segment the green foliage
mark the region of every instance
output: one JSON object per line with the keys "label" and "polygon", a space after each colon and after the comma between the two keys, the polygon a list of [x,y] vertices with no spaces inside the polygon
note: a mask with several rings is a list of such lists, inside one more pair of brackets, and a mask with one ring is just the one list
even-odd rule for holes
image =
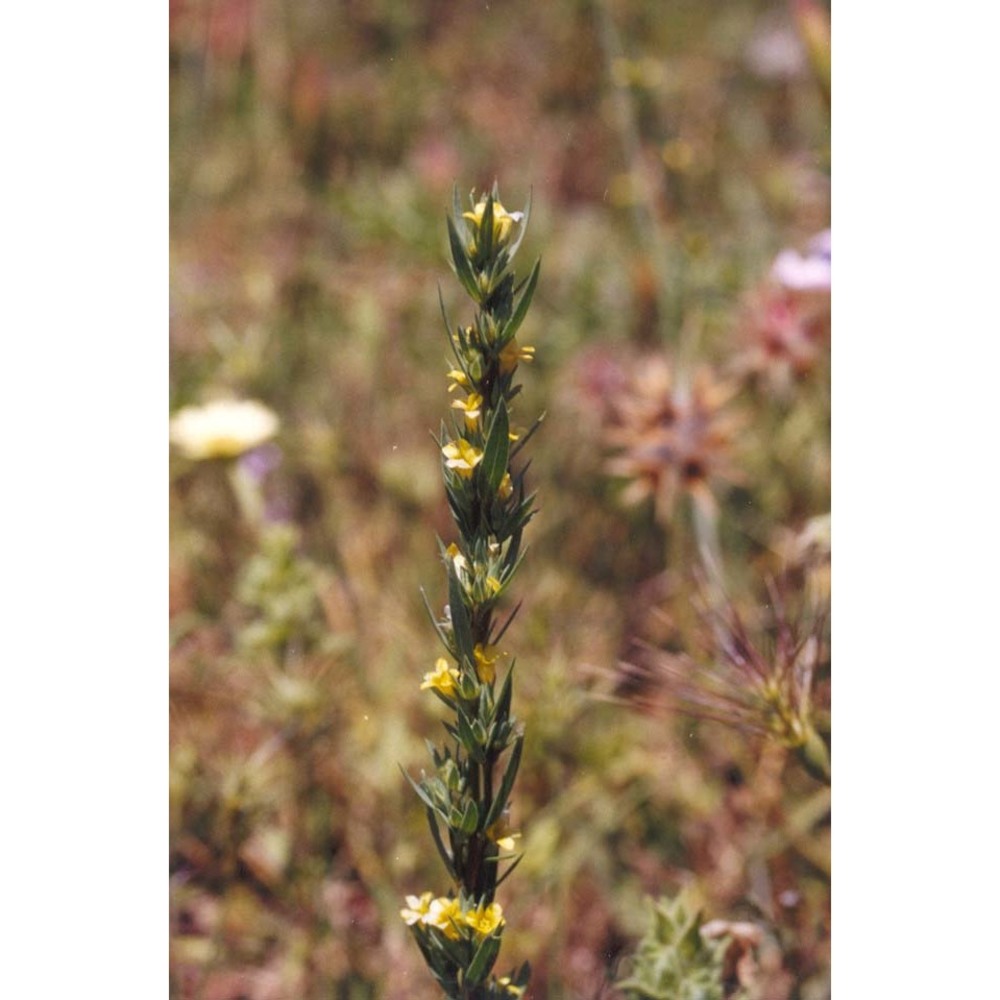
{"label": "green foliage", "polygon": [[301,654],[314,648],[327,634],[317,594],[317,572],[315,567],[299,553],[300,534],[292,524],[274,524],[266,527],[261,535],[259,551],[250,558],[237,584],[236,597],[252,614],[252,618],[239,632],[239,641],[242,648],[251,652],[271,652],[281,660],[288,651],[294,650]]}
{"label": "green foliage", "polygon": [[510,214],[502,207],[495,184],[492,192],[470,199],[470,212],[462,212],[456,191],[448,231],[455,274],[479,308],[471,325],[452,327],[442,300],[440,309],[458,367],[449,373],[453,388],[466,395],[452,403],[464,416],[439,436],[445,492],[459,533],[458,541],[441,549],[449,583],[445,619],[432,621],[455,667],[442,657],[424,682],[454,714],[443,726],[453,742],[429,747],[436,771],[410,783],[425,807],[434,844],[453,882],[453,894],[430,901],[430,893],[402,912],[431,971],[450,999],[467,1000],[520,994],[529,976],[527,966],[505,982],[488,979],[498,955],[505,920],[494,898],[497,886],[520,860],[517,856],[504,874],[499,873],[506,833],[499,822],[507,813],[522,754],[523,734],[511,713],[513,663],[496,694],[497,663],[505,656],[495,647],[510,620],[498,631],[493,619],[497,603],[519,567],[521,534],[533,513],[531,497],[525,498],[524,467],[513,468],[509,412],[520,389],[513,380],[521,360],[533,357],[533,350],[518,348],[509,325],[522,322],[539,274],[537,262],[527,285],[515,291],[510,266],[519,241],[510,243],[515,226],[522,232],[530,210]]}
{"label": "green foliage", "polygon": [[651,918],[648,930],[639,943],[633,962],[632,974],[616,984],[630,1000],[723,1000],[723,959],[728,942],[724,940],[708,943],[702,937],[699,929],[703,922],[701,913],[690,908],[681,894],[674,899],[662,898],[651,904]]}

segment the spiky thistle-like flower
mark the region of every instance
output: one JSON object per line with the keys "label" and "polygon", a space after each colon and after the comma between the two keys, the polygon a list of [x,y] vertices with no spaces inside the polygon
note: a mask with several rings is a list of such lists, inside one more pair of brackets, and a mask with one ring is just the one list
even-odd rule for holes
{"label": "spiky thistle-like flower", "polygon": [[792,618],[779,587],[768,580],[769,602],[753,628],[730,600],[716,607],[707,598],[699,602],[699,615],[706,632],[703,650],[693,655],[669,652],[643,645],[632,662],[620,664],[616,683],[621,699],[645,711],[680,711],[760,734],[796,751],[808,770],[823,781],[830,781],[829,751],[818,730],[818,717],[823,707],[817,705],[816,678],[827,655],[826,614],[809,608]]}
{"label": "spiky thistle-like flower", "polygon": [[709,493],[713,481],[738,478],[731,461],[732,442],[743,421],[726,407],[736,392],[736,386],[714,377],[707,369],[699,369],[689,382],[680,382],[666,360],[659,356],[646,361],[614,402],[615,420],[605,439],[615,454],[607,463],[608,473],[629,480],[621,498],[627,503],[636,503],[652,496],[659,519],[669,521],[680,493]]}

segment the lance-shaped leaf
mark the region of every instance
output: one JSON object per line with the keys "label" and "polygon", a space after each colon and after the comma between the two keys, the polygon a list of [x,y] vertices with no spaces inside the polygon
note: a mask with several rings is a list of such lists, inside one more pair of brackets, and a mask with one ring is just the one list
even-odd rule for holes
{"label": "lance-shaped leaf", "polygon": [[458,875],[455,869],[451,852],[445,846],[441,837],[435,812],[429,807],[426,812],[429,827],[435,844],[449,874],[453,879],[458,880]]}
{"label": "lance-shaped leaf", "polygon": [[421,586],[420,591],[427,614],[440,640],[447,651],[454,656],[454,650],[452,641],[438,621],[431,607],[425,591]]}
{"label": "lance-shaped leaf", "polygon": [[454,564],[448,566],[449,584],[449,606],[457,654],[459,659],[465,659],[470,663],[474,663],[474,645],[468,613]]}
{"label": "lance-shaped leaf", "polygon": [[540,270],[540,258],[535,264],[527,280],[526,286],[509,320],[505,325],[502,332],[497,341],[498,348],[502,348],[515,336],[527,313],[537,284]]}
{"label": "lance-shaped leaf", "polygon": [[447,332],[450,340],[451,340],[454,328],[451,324],[446,308],[443,297],[443,293],[440,284],[438,284],[438,292],[440,309],[446,332]]}
{"label": "lance-shaped leaf", "polygon": [[[510,457],[513,458],[527,443],[534,435],[543,422],[547,414],[547,410],[536,418],[527,432],[519,438],[515,445]],[[522,473],[527,471],[527,465]]]}
{"label": "lance-shaped leaf", "polygon": [[499,935],[495,932],[483,939],[465,973],[465,980],[468,984],[472,985],[481,983],[489,973],[496,959],[501,943]]}
{"label": "lance-shaped leaf", "polygon": [[400,769],[421,800],[428,809],[433,811],[440,815],[443,821],[447,823],[449,817],[443,812],[440,807],[420,784],[414,781],[404,768],[400,764]]}
{"label": "lance-shaped leaf", "polygon": [[493,719],[497,722],[501,724],[505,723],[509,716],[512,694],[512,681],[514,670],[514,663],[512,662],[511,666],[503,683],[493,714]]}
{"label": "lance-shaped leaf", "polygon": [[491,193],[486,199],[478,234],[477,249],[480,260],[489,261],[493,255],[494,213],[494,197]]}
{"label": "lance-shaped leaf", "polygon": [[522,852],[521,854],[517,855],[515,859],[504,873],[499,878],[497,882],[497,888],[510,876],[520,863],[524,856]]}
{"label": "lance-shaped leaf", "polygon": [[480,298],[480,294],[473,271],[460,237],[452,220],[449,216],[447,221],[450,245],[456,274],[468,294],[478,302]]}
{"label": "lance-shaped leaf", "polygon": [[472,759],[481,764],[485,762],[485,754],[482,744],[476,734],[473,725],[463,711],[459,710],[457,724],[456,737]]}
{"label": "lance-shaped leaf", "polygon": [[485,445],[482,462],[483,474],[491,495],[495,494],[506,472],[510,450],[509,431],[509,420],[506,405],[501,398],[496,409]]}
{"label": "lance-shaped leaf", "polygon": [[476,830],[478,825],[479,815],[478,805],[475,801],[470,799],[466,804],[458,819],[457,823],[453,825],[464,834],[469,835],[473,834]]}
{"label": "lance-shaped leaf", "polygon": [[519,766],[523,745],[523,735],[516,739],[502,779],[500,787],[483,824],[484,828],[491,826],[500,816],[507,803],[516,775]]}
{"label": "lance-shaped leaf", "polygon": [[532,192],[529,188],[529,194],[523,210],[523,217],[520,223],[520,230],[518,235],[509,248],[508,253],[508,259],[513,260],[524,238],[530,217],[532,201]]}
{"label": "lance-shaped leaf", "polygon": [[514,619],[524,601],[519,601],[502,625],[491,640],[491,644],[498,644]]}

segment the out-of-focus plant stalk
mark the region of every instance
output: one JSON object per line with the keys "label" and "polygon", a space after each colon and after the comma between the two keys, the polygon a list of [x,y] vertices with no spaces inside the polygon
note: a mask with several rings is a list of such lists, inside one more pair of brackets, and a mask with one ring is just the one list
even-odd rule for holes
{"label": "out-of-focus plant stalk", "polygon": [[435,768],[412,785],[425,807],[432,839],[453,883],[447,895],[409,896],[401,917],[411,928],[429,968],[449,999],[470,1000],[522,996],[530,975],[528,964],[498,979],[491,974],[499,952],[505,919],[495,891],[521,858],[513,852],[515,837],[509,826],[510,797],[521,755],[523,736],[512,710],[513,661],[500,679],[508,654],[499,646],[514,613],[500,623],[496,619],[497,607],[521,562],[522,532],[533,514],[533,496],[526,496],[523,465],[512,464],[542,419],[525,432],[512,430],[511,411],[521,387],[514,382],[521,361],[531,361],[535,349],[519,345],[516,337],[530,304],[539,275],[539,262],[519,284],[510,267],[524,234],[531,200],[523,212],[506,212],[495,185],[491,192],[470,199],[470,210],[464,212],[456,195],[448,229],[454,272],[477,308],[472,325],[456,326],[449,321],[442,298],[442,312],[455,361],[448,374],[454,414],[449,428],[442,424],[439,438],[446,494],[458,532],[457,540],[440,548],[448,579],[448,604],[441,620],[427,607],[444,651],[420,685],[444,702],[452,716],[444,724],[450,739],[440,746],[428,744]]}
{"label": "out-of-focus plant stalk", "polygon": [[831,100],[831,21],[829,12],[816,0],[790,0],[791,10],[817,80],[828,105]]}
{"label": "out-of-focus plant stalk", "polygon": [[612,99],[631,190],[631,205],[636,237],[643,246],[655,276],[659,303],[659,323],[662,342],[666,345],[679,338],[682,319],[681,290],[683,286],[683,256],[673,253],[657,216],[654,182],[643,160],[642,147],[633,99],[627,83],[616,80],[615,66],[625,61],[621,40],[606,0],[598,0],[595,4],[601,45],[607,70],[613,85]]}

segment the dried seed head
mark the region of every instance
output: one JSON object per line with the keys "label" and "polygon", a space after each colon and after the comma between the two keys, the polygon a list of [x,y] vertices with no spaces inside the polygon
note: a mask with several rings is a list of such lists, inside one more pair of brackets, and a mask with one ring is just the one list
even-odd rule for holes
{"label": "dried seed head", "polygon": [[622,497],[627,502],[639,502],[648,497],[654,497],[657,513],[662,520],[670,520],[679,493],[707,490],[714,480],[737,478],[730,459],[734,435],[743,422],[725,408],[736,390],[734,386],[716,379],[706,370],[699,370],[689,386],[675,384],[671,370],[662,358],[646,362],[614,403],[618,423],[607,432],[606,441],[616,453],[607,466],[609,473],[631,480]]}

